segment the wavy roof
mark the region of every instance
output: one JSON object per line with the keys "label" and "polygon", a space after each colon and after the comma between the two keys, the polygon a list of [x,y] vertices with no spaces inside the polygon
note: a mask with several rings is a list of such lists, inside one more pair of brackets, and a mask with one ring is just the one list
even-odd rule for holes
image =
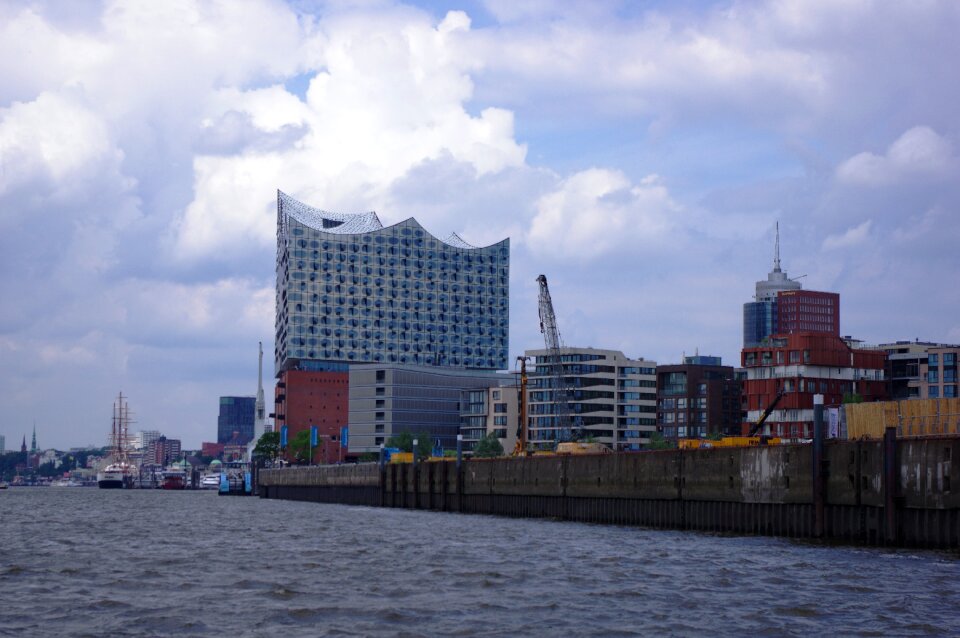
{"label": "wavy roof", "polygon": [[[375,212],[351,214],[334,213],[311,207],[278,190],[278,212],[282,216],[286,213],[301,223],[315,229],[334,234],[356,234],[370,232],[384,228]],[[285,220],[281,219],[281,223],[285,224]]]}
{"label": "wavy roof", "polygon": [[[322,232],[334,234],[362,234],[385,229],[375,212],[352,214],[334,213],[311,207],[278,190],[278,220],[284,232],[286,232],[287,215],[309,227]],[[435,238],[452,247],[471,250],[480,248],[466,242],[457,233],[453,232],[445,239]],[[410,221],[417,226],[424,228],[413,217],[400,224]]]}

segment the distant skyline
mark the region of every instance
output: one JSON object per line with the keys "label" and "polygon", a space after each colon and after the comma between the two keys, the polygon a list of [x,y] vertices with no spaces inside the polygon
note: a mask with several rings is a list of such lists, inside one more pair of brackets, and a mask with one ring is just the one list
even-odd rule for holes
{"label": "distant skyline", "polygon": [[841,332],[874,344],[902,339],[960,343],[960,292],[953,281],[960,265],[960,94],[960,4],[953,2],[566,2],[499,0],[441,3],[271,1],[69,3],[37,0],[0,4],[0,405],[0,432],[11,449],[36,424],[40,445],[60,448],[107,443],[112,401],[123,390],[137,419],[134,430],[158,430],[193,449],[216,439],[219,396],[256,395],[258,341],[273,349],[277,188],[312,206],[338,212],[376,211],[385,225],[413,217],[437,237],[456,232],[474,246],[512,239],[510,358],[543,345],[537,314],[537,275],[546,273],[565,344],[622,350],[627,356],[674,364],[695,350],[737,365],[742,337],[742,308],[773,264],[774,224],[780,222],[782,267],[807,288],[840,293]]}

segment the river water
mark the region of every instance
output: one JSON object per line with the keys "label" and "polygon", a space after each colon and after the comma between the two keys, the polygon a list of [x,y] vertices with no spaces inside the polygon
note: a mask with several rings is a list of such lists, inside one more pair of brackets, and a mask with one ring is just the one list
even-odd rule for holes
{"label": "river water", "polygon": [[104,491],[88,488],[13,488],[0,492],[0,636],[101,636],[536,635],[833,635],[845,636],[960,635],[960,557],[948,553],[821,546],[771,538],[723,536],[537,520],[527,520],[217,496],[214,492]]}

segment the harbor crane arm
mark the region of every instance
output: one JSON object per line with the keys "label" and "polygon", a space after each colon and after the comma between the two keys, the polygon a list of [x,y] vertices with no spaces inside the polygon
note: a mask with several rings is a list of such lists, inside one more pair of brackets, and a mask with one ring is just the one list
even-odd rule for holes
{"label": "harbor crane arm", "polygon": [[758,420],[753,426],[750,431],[749,436],[756,436],[769,416],[770,416],[775,408],[782,398],[785,393],[785,389],[781,388],[778,393],[762,414]]}

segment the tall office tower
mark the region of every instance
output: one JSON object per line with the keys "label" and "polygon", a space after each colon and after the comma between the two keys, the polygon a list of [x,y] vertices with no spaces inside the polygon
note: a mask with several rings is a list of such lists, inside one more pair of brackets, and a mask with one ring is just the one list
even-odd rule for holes
{"label": "tall office tower", "polygon": [[778,332],[777,311],[777,303],[778,293],[785,291],[795,291],[801,289],[801,285],[798,281],[790,279],[781,268],[779,245],[779,226],[777,222],[773,269],[768,275],[766,280],[757,281],[755,291],[755,301],[743,304],[743,348],[758,346],[766,338]]}
{"label": "tall office tower", "polygon": [[[335,444],[347,411],[348,395],[343,389],[351,363],[374,363],[449,367],[470,370],[499,370],[508,366],[509,290],[509,238],[487,247],[472,247],[454,233],[444,240],[432,236],[412,218],[384,228],[375,213],[353,214],[330,213],[308,206],[278,191],[275,371],[277,377],[275,426],[288,428],[288,437],[319,422],[320,436]],[[298,400],[309,386],[327,398],[323,403]],[[290,420],[286,405],[305,404],[298,422]],[[317,383],[331,386],[326,390],[317,390]]]}
{"label": "tall office tower", "polygon": [[778,334],[790,334],[809,332],[840,336],[839,311],[840,298],[838,293],[805,290],[778,291],[776,302],[776,321]]}
{"label": "tall office tower", "polygon": [[[218,427],[217,442],[223,444],[229,443],[246,444],[253,438],[255,417],[255,398],[247,396],[225,396],[220,398],[220,406],[218,418]],[[235,431],[238,435],[237,440],[233,441]]]}

